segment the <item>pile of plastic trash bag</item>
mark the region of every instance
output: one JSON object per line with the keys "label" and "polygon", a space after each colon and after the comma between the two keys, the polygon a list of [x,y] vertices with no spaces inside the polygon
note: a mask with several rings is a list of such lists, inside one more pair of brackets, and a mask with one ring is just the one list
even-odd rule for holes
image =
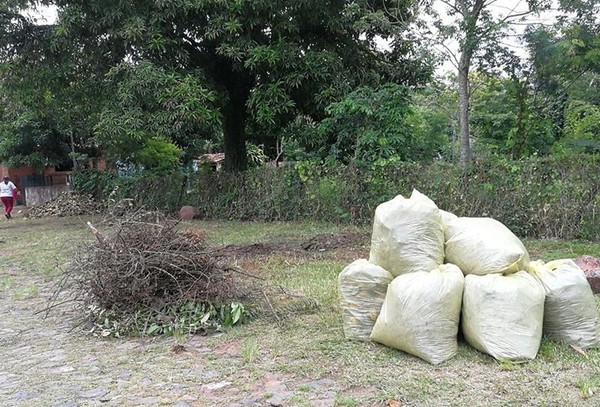
{"label": "pile of plastic trash bag", "polygon": [[600,318],[592,291],[583,272],[573,261],[568,259],[549,262],[531,261],[524,245],[505,225],[491,218],[462,218],[439,209],[432,200],[415,190],[409,199],[399,196],[378,206],[375,213],[369,259],[356,260],[340,273],[338,281],[345,336],[350,339],[376,342],[412,354],[433,364],[439,364],[455,355],[458,347],[457,336],[460,327],[467,344],[498,359],[532,359],[536,357],[543,334],[584,349],[599,344]]}

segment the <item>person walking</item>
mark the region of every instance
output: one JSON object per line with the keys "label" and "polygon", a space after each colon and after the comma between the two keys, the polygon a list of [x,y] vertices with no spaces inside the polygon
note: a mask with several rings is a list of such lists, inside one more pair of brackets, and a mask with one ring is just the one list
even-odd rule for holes
{"label": "person walking", "polygon": [[13,208],[14,204],[14,198],[18,191],[16,187],[10,180],[8,176],[4,176],[3,181],[4,182],[0,182],[0,198],[5,208],[5,216],[7,219],[11,219],[11,212]]}

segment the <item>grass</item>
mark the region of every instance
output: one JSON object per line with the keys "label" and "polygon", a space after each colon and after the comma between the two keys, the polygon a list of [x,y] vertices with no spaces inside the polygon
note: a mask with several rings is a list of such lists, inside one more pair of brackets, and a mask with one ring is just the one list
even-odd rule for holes
{"label": "grass", "polygon": [[576,258],[584,255],[588,255],[596,257],[600,257],[600,243],[596,242],[578,241],[563,241],[552,239],[535,240],[533,239],[525,239],[524,243],[528,250],[532,260],[542,259],[546,262],[559,259],[568,258]]}
{"label": "grass", "polygon": [[63,218],[59,223],[54,220],[49,222],[48,219],[35,219],[31,220],[17,219],[0,223],[0,232],[4,237],[1,245],[3,256],[0,256],[0,269],[9,269],[18,268],[20,273],[30,274],[49,279],[56,277],[60,272],[58,265],[64,265],[71,251],[72,247],[84,237],[88,237],[85,227],[85,222],[89,219],[71,218]]}
{"label": "grass", "polygon": [[13,298],[16,300],[25,300],[35,298],[37,297],[39,293],[39,289],[37,285],[32,283],[22,288],[17,289],[13,294]]}
{"label": "grass", "polygon": [[257,338],[249,338],[244,341],[241,351],[241,356],[245,364],[249,364],[254,362],[257,358],[259,354],[260,350],[259,344]]}
{"label": "grass", "polygon": [[[524,363],[498,362],[460,341],[458,355],[439,366],[433,366],[402,352],[371,343],[344,340],[337,295],[337,275],[350,261],[348,251],[338,250],[304,256],[277,253],[253,259],[239,260],[240,264],[267,279],[316,299],[320,305],[318,312],[298,316],[282,323],[267,319],[256,320],[208,339],[207,346],[230,349],[228,353],[206,355],[204,369],[218,372],[222,379],[231,381],[239,388],[247,388],[259,380],[268,372],[295,383],[293,395],[288,398],[285,405],[310,406],[316,391],[309,384],[315,380],[330,379],[335,382],[335,406],[383,405],[386,400],[396,400],[407,406],[533,406],[550,405],[573,406],[600,405],[600,351],[594,348],[583,355],[564,344],[544,339],[537,358]],[[4,255],[0,260],[0,290],[20,290],[23,300],[36,293],[34,287],[56,280],[56,270],[52,270],[54,263],[67,260],[64,241],[75,235],[79,239],[87,235],[83,221],[78,219],[53,219],[0,224],[5,240],[2,246]],[[184,227],[205,231],[211,243],[226,244],[265,243],[299,245],[318,234],[361,231],[368,234],[368,230],[320,224],[254,223],[192,221],[184,223]],[[585,254],[600,257],[600,243],[591,242],[526,239],[525,243],[534,259],[552,260],[579,256]],[[32,282],[15,281],[15,272],[34,277]],[[260,393],[265,401],[274,394],[268,389]]]}
{"label": "grass", "polygon": [[3,277],[1,278],[0,279],[0,290],[3,290],[10,289],[13,285],[14,284],[11,278],[9,277]]}

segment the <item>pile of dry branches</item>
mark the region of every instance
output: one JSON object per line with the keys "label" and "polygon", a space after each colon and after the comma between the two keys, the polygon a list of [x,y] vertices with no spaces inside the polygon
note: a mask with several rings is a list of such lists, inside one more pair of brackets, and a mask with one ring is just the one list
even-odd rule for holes
{"label": "pile of dry branches", "polygon": [[95,201],[91,196],[81,194],[74,192],[69,191],[61,193],[55,198],[42,204],[33,206],[27,209],[26,217],[32,218],[36,218],[52,216],[58,217],[84,215],[100,214],[104,212],[103,205]]}
{"label": "pile of dry branches", "polygon": [[100,230],[88,223],[96,239],[80,247],[75,251],[73,260],[64,274],[59,291],[66,288],[87,306],[93,305],[103,309],[125,314],[136,312],[141,308],[156,310],[188,301],[209,302],[220,302],[243,298],[248,290],[237,277],[241,271],[223,264],[216,260],[201,234],[179,231],[177,221],[166,219],[160,214],[138,212],[113,220],[114,224],[106,230]]}
{"label": "pile of dry branches", "polygon": [[[74,251],[72,260],[63,272],[63,276],[55,292],[52,304],[47,311],[65,302],[75,301],[83,308],[87,325],[93,330],[97,328],[109,334],[135,332],[144,334],[150,325],[161,325],[165,318],[172,321],[182,318],[188,320],[182,313],[183,308],[192,306],[196,316],[210,308],[226,306],[235,302],[250,307],[253,316],[269,315],[279,322],[293,315],[316,309],[317,305],[315,301],[303,295],[290,292],[279,285],[269,284],[258,277],[226,263],[222,255],[206,243],[202,233],[182,231],[178,222],[157,213],[145,212],[140,210],[120,217],[109,217],[97,227],[88,222],[88,226],[96,239],[79,244]],[[119,326],[106,327],[107,316]]]}

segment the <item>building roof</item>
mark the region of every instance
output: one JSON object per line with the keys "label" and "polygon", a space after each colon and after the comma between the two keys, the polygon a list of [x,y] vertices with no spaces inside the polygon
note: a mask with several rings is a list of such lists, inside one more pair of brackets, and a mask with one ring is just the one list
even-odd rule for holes
{"label": "building roof", "polygon": [[223,153],[216,153],[212,154],[204,154],[199,157],[199,161],[203,163],[218,163],[222,162],[225,158],[225,154]]}

